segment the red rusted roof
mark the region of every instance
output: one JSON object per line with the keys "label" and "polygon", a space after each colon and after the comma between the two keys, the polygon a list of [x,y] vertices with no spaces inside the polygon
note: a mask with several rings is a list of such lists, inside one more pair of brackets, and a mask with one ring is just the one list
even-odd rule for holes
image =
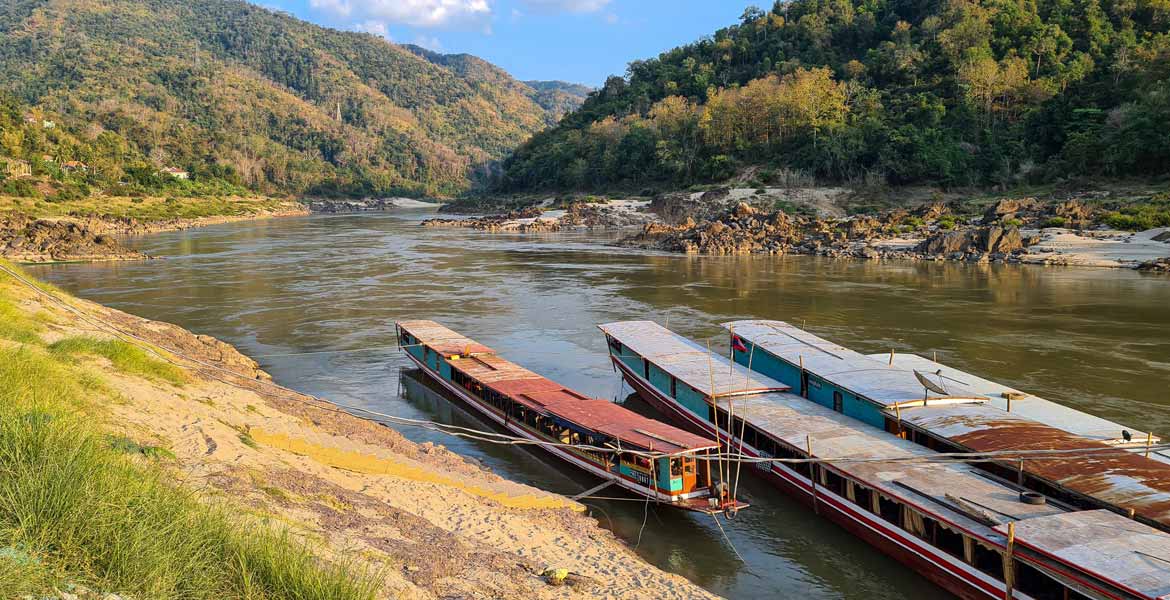
{"label": "red rusted roof", "polygon": [[638,414],[607,400],[590,398],[510,362],[495,354],[493,350],[477,343],[433,321],[398,322],[398,327],[408,332],[425,345],[444,355],[453,367],[495,391],[533,408],[562,418],[586,428],[621,440],[624,445],[670,454],[690,450],[718,448],[715,442]]}
{"label": "red rusted roof", "polygon": [[717,447],[715,442],[643,416],[607,400],[597,399],[585,399],[576,395],[571,396],[564,392],[554,394],[546,393],[540,395],[546,410],[579,425],[622,440],[623,444],[629,444],[648,450],[670,454],[682,451]]}
{"label": "red rusted roof", "polygon": [[974,452],[985,452],[1041,450],[1090,450],[1090,453],[1062,455],[1047,458],[1030,458],[1023,463],[1025,472],[1081,494],[1095,498],[1124,510],[1133,509],[1137,515],[1170,528],[1170,465],[1143,456],[1131,451],[1120,449],[1024,418],[993,407],[967,404],[921,407],[902,409],[900,418],[907,423],[954,442]]}

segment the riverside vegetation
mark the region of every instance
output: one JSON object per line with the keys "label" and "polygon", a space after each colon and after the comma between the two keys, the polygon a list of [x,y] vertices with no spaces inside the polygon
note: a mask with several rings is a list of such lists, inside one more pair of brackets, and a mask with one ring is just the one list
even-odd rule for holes
{"label": "riverside vegetation", "polygon": [[797,0],[744,11],[741,23],[652,59],[631,62],[625,77],[612,77],[578,109],[553,128],[536,135],[507,159],[490,189],[506,193],[546,190],[674,189],[698,182],[720,182],[748,169],[751,187],[808,185],[815,180],[869,184],[999,187],[1073,179],[1124,177],[1163,178],[1170,172],[1170,109],[1170,9],[1165,2],[964,0],[919,4],[877,0]]}
{"label": "riverside vegetation", "polygon": [[0,475],[0,597],[42,596],[55,590],[97,590],[144,598],[333,598],[366,599],[376,596],[372,579],[346,569],[346,565],[322,563],[300,542],[254,518],[243,516],[226,504],[201,502],[192,491],[174,483],[168,466],[174,455],[165,447],[139,444],[108,432],[104,405],[120,402],[118,392],[109,385],[103,368],[89,357],[101,357],[116,373],[157,382],[179,390],[189,381],[184,372],[124,342],[81,335],[55,338],[56,318],[43,311],[31,309],[29,296],[6,274],[0,276]]}

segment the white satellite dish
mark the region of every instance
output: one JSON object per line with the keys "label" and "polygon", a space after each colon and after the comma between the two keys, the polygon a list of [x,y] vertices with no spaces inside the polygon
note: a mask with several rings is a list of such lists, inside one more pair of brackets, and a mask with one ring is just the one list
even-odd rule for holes
{"label": "white satellite dish", "polygon": [[949,396],[949,392],[943,387],[942,382],[941,370],[936,373],[939,377],[939,383],[932,382],[928,377],[917,370],[913,370],[914,374],[923,387],[927,390],[943,396]]}

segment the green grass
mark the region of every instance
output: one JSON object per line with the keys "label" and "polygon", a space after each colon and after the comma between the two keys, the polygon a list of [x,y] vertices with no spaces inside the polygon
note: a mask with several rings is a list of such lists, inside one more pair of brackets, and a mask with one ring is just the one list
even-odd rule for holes
{"label": "green grass", "polygon": [[175,457],[169,450],[103,432],[103,403],[112,401],[111,393],[96,385],[99,369],[73,359],[77,354],[103,355],[120,371],[177,383],[182,372],[124,342],[84,337],[67,338],[45,347],[40,337],[47,314],[28,312],[16,302],[21,293],[11,278],[0,273],[0,343],[0,366],[0,598],[40,597],[75,585],[136,598],[164,599],[329,600],[372,600],[378,594],[375,578],[346,564],[328,564],[271,522],[261,522],[228,504],[209,504],[174,482],[166,465]]}
{"label": "green grass", "polygon": [[116,369],[125,373],[133,374],[157,381],[163,381],[176,385],[182,385],[188,381],[186,374],[179,368],[150,355],[142,349],[121,340],[111,339],[99,339],[91,337],[72,337],[57,341],[49,346],[50,351],[61,356],[92,355],[104,357],[110,361]]}
{"label": "green grass", "polygon": [[54,353],[33,348],[0,349],[0,599],[39,593],[68,582],[143,598],[372,599],[375,591],[368,579],[352,575],[345,567],[322,564],[305,548],[287,537],[232,516],[226,507],[203,504],[189,492],[168,482],[166,472],[154,463],[129,458],[122,445],[115,444],[76,409],[90,402],[72,376],[73,366],[61,363]]}
{"label": "green grass", "polygon": [[18,307],[10,298],[0,296],[0,338],[23,344],[37,343],[40,339],[39,334],[43,328],[43,324],[37,319]]}

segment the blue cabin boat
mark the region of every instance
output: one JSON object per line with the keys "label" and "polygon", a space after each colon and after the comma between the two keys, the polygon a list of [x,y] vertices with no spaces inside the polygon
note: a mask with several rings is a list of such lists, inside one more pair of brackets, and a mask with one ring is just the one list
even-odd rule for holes
{"label": "blue cabin boat", "polygon": [[812,402],[942,452],[993,452],[1064,449],[1071,454],[1052,460],[1006,460],[984,462],[983,468],[996,476],[1084,509],[1105,508],[1170,532],[1170,458],[1142,449],[1159,438],[983,379],[912,354],[862,355],[783,322],[754,320],[723,323],[730,331],[734,360],[755,372],[778,379]]}
{"label": "blue cabin boat", "polygon": [[[650,321],[630,321],[602,325],[613,365],[645,400],[695,431],[717,438],[730,451],[757,459],[746,472],[758,473],[789,495],[963,599],[1110,600],[1164,600],[1170,592],[1170,535],[1108,510],[1081,510],[1058,501],[1034,502],[1011,483],[989,476],[973,465],[935,460],[936,453],[920,444],[843,415],[842,407],[822,406],[790,392],[784,383],[750,370]],[[818,463],[801,462],[811,458],[826,459]]]}

